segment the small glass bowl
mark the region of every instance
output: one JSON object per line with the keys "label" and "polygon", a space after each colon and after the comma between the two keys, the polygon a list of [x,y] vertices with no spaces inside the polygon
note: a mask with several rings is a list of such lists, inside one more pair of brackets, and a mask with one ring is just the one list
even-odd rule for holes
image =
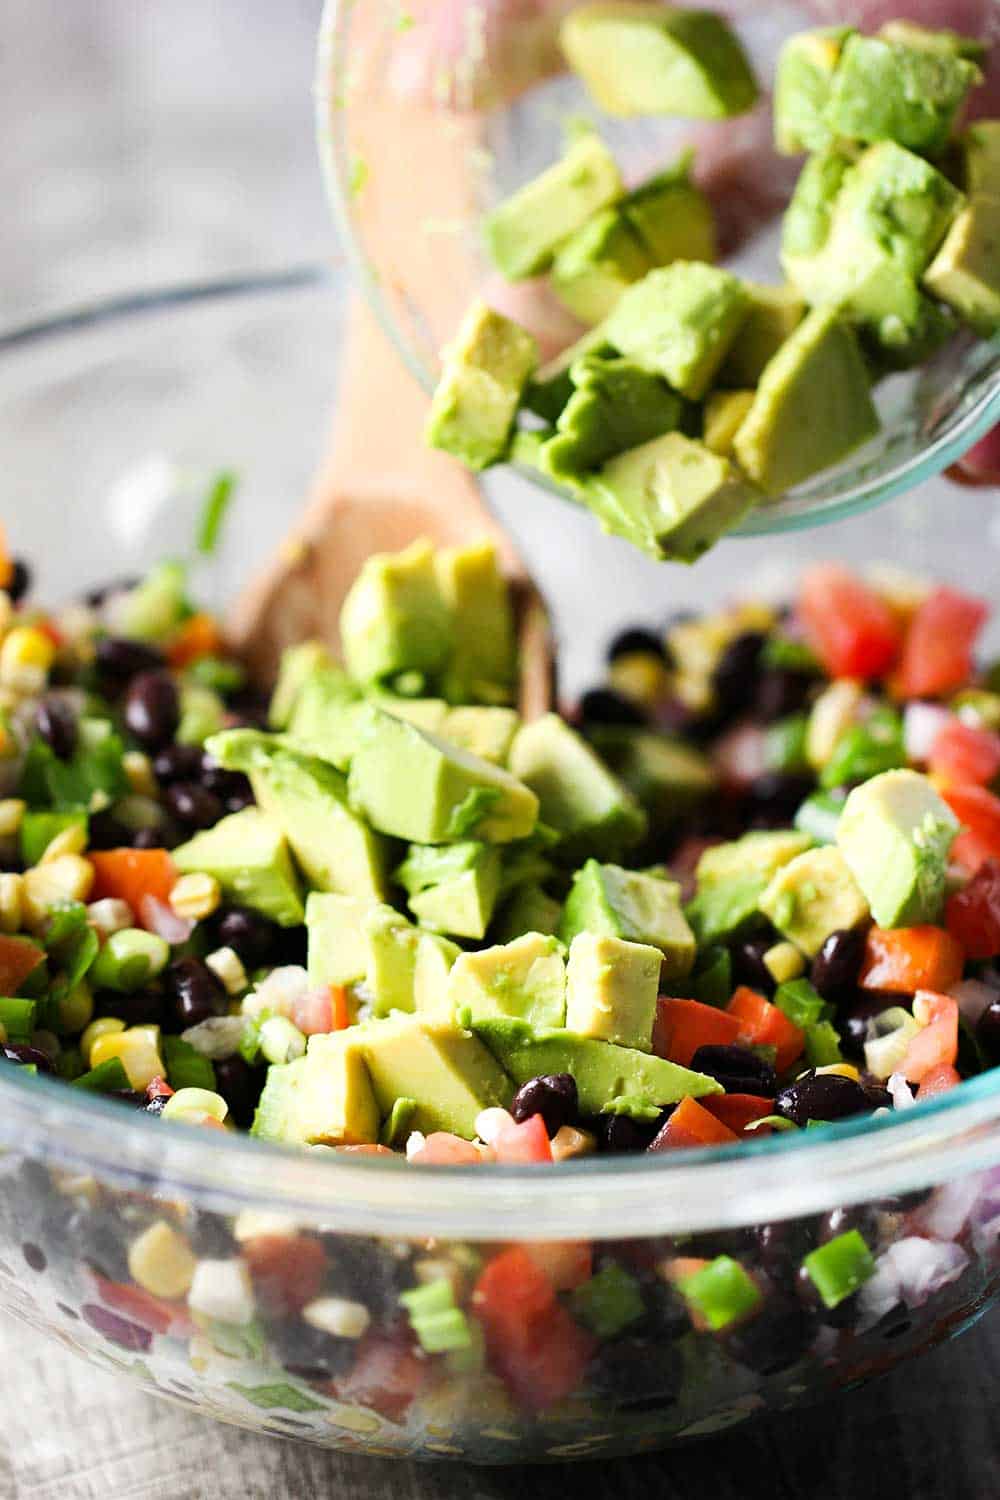
{"label": "small glass bowl", "polygon": [[[510,1463],[639,1452],[825,1397],[958,1332],[981,1314],[1000,1290],[1000,1071],[911,1110],[723,1150],[583,1159],[553,1168],[420,1169],[396,1160],[285,1150],[238,1135],[177,1127],[0,1062],[0,1305],[100,1366],[208,1415],[285,1437],[370,1454]],[[317,272],[296,272],[263,280],[130,298],[0,336],[0,434],[7,484],[3,521],[11,546],[35,565],[39,597],[71,597],[190,545],[200,495],[215,469],[236,468],[240,484],[220,550],[196,582],[207,601],[221,604],[273,545],[305,494],[335,390],[335,358],[347,288]],[[565,1246],[590,1246],[593,1264],[616,1263],[637,1285],[642,1312],[583,1351],[586,1369],[568,1395],[544,1405],[514,1399],[489,1366],[416,1350],[397,1298],[408,1286],[444,1269],[474,1324],[470,1290],[487,1259],[523,1246],[565,1270]],[[718,1334],[692,1324],[670,1287],[670,1261],[732,1254],[760,1274],[769,1299],[767,1320]],[[822,1238],[856,1222],[880,1256],[882,1300],[802,1312],[790,1287],[791,1269]],[[185,1240],[198,1264],[196,1292],[184,1293],[185,1277],[151,1295],[136,1245],[160,1221]],[[334,1298],[359,1304],[370,1325],[360,1342],[331,1337],[302,1316],[303,1307]],[[733,574],[702,586],[704,606],[733,586]],[[553,524],[543,549],[558,550],[562,532]],[[608,610],[641,607],[633,594]]]}
{"label": "small glass bowl", "polygon": [[[573,0],[525,0],[519,4],[400,4],[400,0],[326,0],[317,68],[317,130],[330,200],[358,282],[392,342],[424,389],[432,390],[439,372],[439,353],[475,294],[529,322],[549,351],[571,341],[564,313],[529,302],[492,272],[484,256],[480,226],[484,212],[561,155],[567,125],[584,119],[598,126],[630,181],[641,180],[693,142],[717,161],[724,136],[718,125],[693,136],[689,124],[669,119],[616,120],[599,114],[579,80],[559,70],[554,23]],[[925,365],[881,381],[874,393],[882,424],[877,436],[842,463],[752,511],[732,534],[747,537],[812,527],[868,511],[945,470],[1000,419],[1000,335],[983,341],[959,335]],[[767,202],[775,215],[800,163],[753,156],[769,147],[768,100],[753,115],[727,124],[741,168],[728,192]],[[725,7],[766,88],[773,82],[775,59],[784,38],[817,22],[815,10],[796,0],[772,4],[731,4]],[[749,278],[772,283],[779,276],[777,223],[773,218],[758,228],[726,263]],[[845,0],[822,7],[824,24],[857,21],[857,6]],[[489,67],[492,15],[510,11],[505,40]],[[567,493],[536,470],[520,469],[533,485],[567,500]],[[1000,41],[1000,4],[985,21],[984,37]],[[903,0],[893,14],[909,11]]]}

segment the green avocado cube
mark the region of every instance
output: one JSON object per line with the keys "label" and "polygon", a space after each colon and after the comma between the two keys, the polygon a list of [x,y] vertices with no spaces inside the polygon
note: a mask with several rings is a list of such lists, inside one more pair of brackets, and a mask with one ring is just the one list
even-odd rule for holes
{"label": "green avocado cube", "polygon": [[598,106],[609,114],[623,116],[663,114],[702,119],[723,118],[747,112],[757,101],[758,87],[745,52],[726,22],[714,12],[623,0],[594,0],[573,7],[562,23],[559,38],[570,68],[581,77]]}
{"label": "green avocado cube", "polygon": [[442,669],[450,653],[453,639],[451,611],[440,589],[432,545],[422,538],[398,553],[376,553],[367,558],[348,592],[340,613],[340,630],[345,663],[351,676],[360,682],[376,681],[409,671],[432,674]]}
{"label": "green avocado cube", "polygon": [[456,843],[473,837],[490,843],[504,843],[529,836],[538,817],[538,797],[515,775],[369,705],[349,772],[348,785],[351,806],[379,832],[415,843]]}
{"label": "green avocado cube", "polygon": [[515,710],[499,706],[470,705],[448,709],[440,728],[435,731],[434,726],[426,726],[446,740],[471,754],[498,766],[506,767],[513,741],[521,720]]}
{"label": "green avocado cube", "polygon": [[961,138],[960,144],[962,155],[962,186],[969,195],[988,194],[994,197],[1000,197],[1000,120],[980,120],[968,129]]}
{"label": "green avocado cube", "polygon": [[646,812],[654,829],[668,827],[704,799],[718,782],[712,763],[703,752],[678,740],[672,740],[658,732],[624,726],[606,726],[592,731],[591,740],[601,757],[630,791]]}
{"label": "green avocado cube", "polygon": [[798,290],[803,292],[790,267],[808,261],[823,249],[829,238],[834,209],[846,176],[856,158],[856,151],[843,143],[836,143],[809,156],[800,173],[782,221],[782,261],[790,279]]}
{"label": "green avocado cube", "polygon": [[834,134],[824,115],[845,41],[852,35],[852,27],[840,26],[819,28],[795,34],[786,41],[780,52],[774,89],[774,137],[777,150],[788,155],[820,150],[833,143]]}
{"label": "green avocado cube", "polygon": [[798,855],[776,872],[759,898],[759,908],[780,932],[809,958],[814,957],[832,931],[852,929],[869,917],[868,903],[839,848],[834,845],[825,845]]}
{"label": "green avocado cube", "polygon": [[586,484],[585,499],[607,529],[631,540],[655,558],[694,562],[721,536],[738,524],[759,499],[758,493],[728,460],[679,432],[671,432],[609,460]]}
{"label": "green avocado cube", "polygon": [[350,986],[364,979],[368,968],[368,948],[364,927],[365,920],[375,905],[372,901],[334,893],[313,891],[306,897],[305,918],[308,941],[308,972],[310,985],[317,987],[328,984]]}
{"label": "green avocado cube", "polygon": [[652,1030],[658,996],[662,955],[657,947],[603,934],[581,931],[572,939],[566,970],[566,1029],[578,1035],[594,1038],[647,1052],[652,1050]]}
{"label": "green avocado cube", "polygon": [[268,713],[268,722],[271,729],[280,730],[287,728],[301,689],[316,670],[333,665],[329,650],[324,642],[317,640],[307,640],[286,648],[281,657],[277,681],[271,696]]}
{"label": "green avocado cube", "polygon": [[484,540],[464,546],[444,548],[436,556],[436,572],[441,593],[451,613],[451,648],[441,684],[444,696],[450,704],[508,704],[512,699],[516,682],[517,660],[514,613],[509,586],[501,570],[494,543]]}
{"label": "green avocado cube", "polygon": [[735,388],[751,388],[756,386],[767,365],[803,320],[807,310],[805,302],[795,288],[785,285],[776,287],[747,281],[745,285],[749,296],[749,310],[718,372],[719,384]]}
{"label": "green avocado cube", "polygon": [[[613,358],[617,353],[606,339],[602,324],[588,332],[542,366],[526,387],[522,405],[549,424],[554,425],[573,393],[574,387],[571,376],[571,370],[576,361],[586,355]],[[515,444],[523,449],[522,439],[535,440],[539,433],[520,429],[515,435]]]}
{"label": "green avocado cube", "polygon": [[557,247],[601,210],[615,202],[623,192],[622,183],[615,160],[597,134],[589,131],[580,135],[569,147],[563,158],[504,201],[485,218],[484,233],[487,250],[498,270],[511,281],[536,275],[550,266]]}
{"label": "green avocado cube", "polygon": [[540,461],[544,470],[557,480],[582,475],[599,467],[612,457],[677,428],[682,414],[682,401],[660,376],[650,373],[630,359],[584,356],[572,366],[573,394],[559,417],[556,433],[543,444]]}
{"label": "green avocado cube", "polygon": [[892,141],[915,150],[931,153],[940,149],[947,141],[957,114],[972,87],[982,79],[978,66],[953,52],[921,46],[910,46],[856,33],[846,39],[824,114],[835,137],[868,141]]}
{"label": "green avocado cube", "polygon": [[810,313],[766,367],[749,410],[733,441],[736,457],[744,472],[769,495],[777,496],[816,473],[840,461],[875,434],[880,422],[870,394],[868,373],[854,333],[833,309],[818,309]]}
{"label": "green avocado cube", "polygon": [[438,934],[425,932],[409,923],[399,912],[384,904],[370,903],[360,917],[360,930],[365,952],[364,983],[371,997],[372,1012],[379,1017],[395,1011],[410,1012],[415,1010],[450,1020],[450,1012],[444,1008],[443,997],[449,971],[460,951],[457,946]]}
{"label": "green avocado cube", "polygon": [[899,18],[889,20],[882,25],[878,34],[882,39],[892,44],[926,49],[964,58],[974,62],[982,62],[988,54],[988,44],[975,37],[964,35],[948,28],[931,29],[914,22]]}
{"label": "green avocado cube", "polygon": [[559,933],[563,943],[571,944],[577,935],[584,932],[622,939],[634,944],[650,945],[660,950],[663,966],[663,979],[667,984],[683,980],[691,972],[696,952],[695,939],[681,909],[678,883],[591,859],[576,873],[564,907]]}
{"label": "green avocado cube", "polygon": [[251,1132],[260,1138],[286,1144],[338,1146],[375,1143],[379,1138],[379,1113],[365,1060],[357,1041],[357,1028],[311,1038],[306,1055],[289,1063],[269,1066]]}
{"label": "green avocado cube", "polygon": [[750,308],[750,296],[742,282],[728,271],[698,261],[678,261],[652,272],[626,291],[603,326],[608,341],[623,354],[631,357],[646,369],[665,378],[674,389],[693,400],[702,399],[731,345]]}
{"label": "green avocado cube", "polygon": [[524,387],[537,364],[538,348],[531,334],[479,300],[468,311],[453,342],[442,352],[443,370],[434,393],[425,430],[425,441],[429,446],[447,452],[474,470],[481,470],[504,459]]}
{"label": "green avocado cube", "polygon": [[546,936],[555,936],[558,931],[562,909],[561,903],[547,894],[539,883],[527,882],[516,888],[495,920],[492,934],[497,944],[508,944],[528,933],[536,933]]}
{"label": "green avocado cube", "polygon": [[718,390],[712,392],[705,402],[703,420],[703,441],[706,448],[721,457],[731,459],[735,457],[735,437],[754,404],[755,390]]}
{"label": "green avocado cube", "polygon": [[315,667],[302,681],[286,721],[287,737],[297,748],[328,761],[342,771],[347,769],[357,738],[359,713],[363,710],[364,700],[361,690],[341,669],[331,665]]}
{"label": "green avocado cube", "polygon": [[418,1016],[398,1016],[357,1027],[357,1044],[367,1064],[379,1110],[387,1118],[398,1098],[412,1099],[416,1105],[411,1125],[420,1132],[449,1131],[468,1139],[476,1137],[476,1118],[486,1108],[509,1106],[514,1088],[500,1063],[475,1035],[449,1024]]}
{"label": "green avocado cube", "polygon": [[412,845],[406,858],[396,871],[396,879],[408,892],[410,909],[417,921],[428,930],[476,940],[483,938],[490,923],[499,893],[501,868],[500,851],[493,846],[471,841],[445,846]]}
{"label": "green avocado cube", "polygon": [[638,843],[646,831],[646,817],[624,785],[611,773],[583,738],[557,715],[551,713],[521,727],[515,739],[510,758],[511,772],[538,797],[540,819],[559,834],[558,855],[565,862],[574,862],[591,854],[612,858]]}
{"label": "green avocado cube", "polygon": [[636,187],[617,205],[617,210],[631,227],[648,252],[651,267],[668,265],[676,260],[713,262],[717,251],[715,221],[711,205],[704,193],[690,181],[690,170],[693,154],[688,151],[673,165]]}
{"label": "green avocado cube", "polygon": [[726,940],[757,920],[759,898],[774,874],[798,855],[811,847],[812,840],[808,834],[790,830],[746,833],[741,839],[710,847],[702,854],[697,869],[697,890],[685,913],[701,947]]}
{"label": "green avocado cube", "polygon": [[610,313],[625,289],[652,269],[653,261],[628,221],[617,208],[608,208],[593,218],[566,241],[556,254],[551,271],[551,287],[566,308],[584,324],[597,325]]}
{"label": "green avocado cube", "polygon": [[613,1111],[649,1121],[659,1109],[687,1097],[699,1098],[723,1092],[722,1085],[707,1075],[700,1074],[640,1050],[560,1030],[536,1031],[521,1021],[493,1017],[476,1024],[474,1030],[518,1087],[540,1075],[570,1073],[576,1082],[581,1116],[594,1117]]}
{"label": "green avocado cube", "polygon": [[511,942],[459,955],[449,975],[448,998],[454,1013],[475,1023],[490,1017],[511,1017],[523,1020],[535,1027],[559,1027],[564,1024],[566,1012],[566,966],[561,945],[553,936],[535,932],[527,932]]}
{"label": "green avocado cube", "polygon": [[228,730],[208,741],[208,752],[225,768],[248,773],[258,805],[282,831],[295,858],[310,884],[318,889],[381,900],[386,892],[388,843],[361,820],[349,805],[345,778],[324,760],[303,754],[275,738],[251,729]]}
{"label": "green avocado cube", "polygon": [[934,923],[940,920],[944,897],[948,852],[959,829],[959,821],[925,776],[908,769],[887,771],[851,790],[837,824],[837,844],[869,904],[877,925],[886,928]]}
{"label": "green avocado cube", "polygon": [[291,860],[288,846],[279,821],[257,807],[248,807],[224,818],[213,827],[200,832],[171,852],[173,861],[180,874],[202,872],[214,876],[227,898],[252,908],[282,926],[295,926],[303,921],[304,914],[299,880]]}
{"label": "green avocado cube", "polygon": [[954,221],[937,255],[922,278],[924,286],[952,308],[983,337],[990,337],[1000,329],[1000,198],[976,193]]}
{"label": "green avocado cube", "polygon": [[835,246],[846,250],[859,239],[879,246],[901,273],[916,278],[926,267],[962,203],[962,196],[939,170],[914,153],[888,140],[866,149],[846,175],[834,212],[835,224],[842,236],[835,236]]}

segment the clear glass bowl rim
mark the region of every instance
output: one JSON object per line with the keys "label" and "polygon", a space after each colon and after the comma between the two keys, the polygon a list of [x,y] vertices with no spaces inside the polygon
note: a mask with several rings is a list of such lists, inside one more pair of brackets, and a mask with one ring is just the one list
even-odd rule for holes
{"label": "clear glass bowl rim", "polygon": [[[100,1097],[79,1096],[65,1083],[0,1067],[0,1177],[7,1149],[90,1175],[128,1191],[159,1193],[227,1213],[253,1207],[354,1233],[399,1237],[597,1239],[648,1234],[680,1234],[787,1218],[948,1181],[1000,1162],[1000,1069],[988,1072],[935,1099],[878,1118],[864,1117],[747,1144],[651,1157],[641,1155],[579,1159],[557,1167],[412,1168],[399,1159],[345,1156],[280,1147],[239,1134],[173,1128]],[[168,309],[214,306],[233,298],[263,299],[322,288],[330,273],[323,266],[303,266],[258,276],[224,278],[115,297],[0,331],[0,358],[12,362],[25,347],[98,335],[105,324],[144,324]]]}

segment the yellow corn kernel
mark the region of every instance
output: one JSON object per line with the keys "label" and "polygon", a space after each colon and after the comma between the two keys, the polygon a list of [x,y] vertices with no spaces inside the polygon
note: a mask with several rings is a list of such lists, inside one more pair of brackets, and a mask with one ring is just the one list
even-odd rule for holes
{"label": "yellow corn kernel", "polygon": [[13,836],[19,833],[26,807],[25,801],[18,798],[0,799],[0,837],[6,837]]}
{"label": "yellow corn kernel", "polygon": [[192,1282],[197,1261],[187,1240],[164,1220],[156,1220],[129,1246],[128,1257],[129,1270],[135,1283],[154,1296],[169,1299],[178,1299],[186,1294]]}
{"label": "yellow corn kernel", "polygon": [[25,669],[30,673],[41,672],[43,684],[55,655],[55,645],[46,633],[33,626],[15,626],[7,634],[0,649],[0,681],[9,686],[20,686]]}
{"label": "yellow corn kernel", "polygon": [[83,1062],[88,1068],[92,1066],[91,1059],[91,1049],[101,1037],[119,1033],[125,1031],[125,1024],[120,1018],[112,1016],[104,1016],[91,1021],[85,1028],[79,1040],[79,1048]]}
{"label": "yellow corn kernel", "polygon": [[69,825],[56,834],[46,847],[38,864],[50,864],[65,855],[78,855],[83,853],[87,846],[87,829],[85,825],[77,823]]}
{"label": "yellow corn kernel", "polygon": [[558,1162],[579,1156],[592,1153],[596,1148],[596,1138],[591,1132],[568,1126],[561,1126],[551,1141],[553,1160]]}
{"label": "yellow corn kernel", "polygon": [[143,1092],[154,1078],[165,1075],[165,1068],[159,1050],[159,1026],[136,1026],[100,1035],[90,1046],[90,1066],[94,1067],[116,1056],[124,1067],[131,1088]]}
{"label": "yellow corn kernel", "polygon": [[50,909],[55,904],[67,901],[86,902],[95,878],[94,868],[87,859],[76,853],[64,853],[25,872],[23,898],[25,922],[33,928],[40,926],[45,920]]}
{"label": "yellow corn kernel", "polygon": [[176,1091],[167,1101],[162,1112],[162,1117],[194,1124],[202,1124],[207,1119],[220,1123],[224,1122],[228,1113],[228,1106],[222,1096],[213,1091],[194,1087],[187,1087]]}
{"label": "yellow corn kernel", "polygon": [[764,953],[763,962],[777,985],[799,978],[805,971],[805,959],[797,947],[792,942],[782,941],[775,944]]}
{"label": "yellow corn kernel", "polygon": [[608,672],[610,686],[621,695],[642,706],[651,707],[670,692],[671,677],[663,661],[651,652],[636,651],[621,655],[612,664]]}
{"label": "yellow corn kernel", "polygon": [[149,757],[141,751],[132,750],[125,753],[122,759],[123,768],[132,792],[150,798],[155,798],[158,791],[158,784],[152,768],[152,764]]}
{"label": "yellow corn kernel", "polygon": [[0,873],[0,932],[7,934],[17,933],[20,929],[23,918],[24,876],[17,873]]}
{"label": "yellow corn kernel", "polygon": [[211,916],[219,907],[221,900],[221,888],[217,879],[209,873],[194,872],[180,877],[172,887],[168,899],[170,907],[178,917],[198,921]]}
{"label": "yellow corn kernel", "polygon": [[117,932],[135,926],[135,916],[129,903],[119,898],[105,897],[87,906],[87,917],[89,924],[105,939]]}
{"label": "yellow corn kernel", "polygon": [[847,1063],[838,1063],[819,1067],[815,1070],[817,1075],[837,1075],[846,1077],[856,1082],[860,1081],[860,1072],[854,1065]]}
{"label": "yellow corn kernel", "polygon": [[204,961],[224,986],[228,994],[232,996],[240,994],[248,987],[249,981],[239,955],[230,947],[223,947],[207,955]]}
{"label": "yellow corn kernel", "polygon": [[831,759],[837,742],[841,736],[854,722],[864,694],[863,684],[856,680],[844,678],[833,682],[818,697],[811,710],[807,727],[805,752],[808,762],[815,770],[821,770]]}

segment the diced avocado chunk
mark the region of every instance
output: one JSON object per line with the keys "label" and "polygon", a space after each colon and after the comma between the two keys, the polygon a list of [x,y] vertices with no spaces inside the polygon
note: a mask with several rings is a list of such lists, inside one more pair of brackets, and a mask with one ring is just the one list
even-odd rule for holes
{"label": "diced avocado chunk", "polygon": [[360,682],[375,681],[408,671],[434,674],[442,669],[452,647],[452,618],[447,602],[443,596],[436,571],[433,546],[423,538],[398,553],[375,553],[366,560],[346,596],[340,615],[340,629],[345,662],[350,675]]}
{"label": "diced avocado chunk", "polygon": [[303,921],[303,907],[300,886],[280,824],[257,807],[248,807],[224,818],[213,827],[198,833],[174,850],[171,857],[181,874],[203,872],[214,876],[227,897],[254,909],[282,926],[295,926]]}
{"label": "diced avocado chunk", "polygon": [[809,260],[822,250],[828,241],[833,213],[846,175],[855,159],[855,152],[843,143],[836,143],[809,156],[800,173],[782,221],[782,261],[791,280],[808,300],[808,296],[791,271],[790,266]]}
{"label": "diced avocado chunk", "polygon": [[941,247],[924,276],[924,286],[951,307],[983,337],[989,337],[1000,328],[1000,198],[976,193],[955,219]]}
{"label": "diced avocado chunk", "polygon": [[517,887],[504,906],[494,924],[493,936],[498,944],[508,944],[528,933],[538,933],[548,937],[557,934],[562,910],[560,902],[547,894],[539,883],[528,882]]}
{"label": "diced avocado chunk", "polygon": [[352,985],[365,978],[368,967],[368,948],[364,927],[365,920],[375,904],[370,901],[335,893],[313,891],[308,896],[305,909],[305,920],[308,937],[308,972],[310,985],[317,986],[327,984]]}
{"label": "diced avocado chunk", "polygon": [[[449,706],[442,698],[430,697],[406,697],[370,685],[367,695],[370,702],[394,717],[414,725],[421,730],[442,735],[449,714]],[[349,751],[352,756],[357,743],[357,732],[362,716],[359,709],[354,727],[355,735]]]}
{"label": "diced avocado chunk", "polygon": [[535,1027],[562,1027],[566,1013],[566,967],[561,944],[551,935],[529,932],[508,943],[460,955],[450,973],[448,989],[450,1003],[456,1015],[478,1022],[489,1017],[511,1017],[523,1020]]}
{"label": "diced avocado chunk", "polygon": [[166,559],[152,568],[138,584],[127,592],[121,602],[116,621],[117,630],[126,637],[144,640],[158,641],[170,633],[190,610],[187,598],[187,569],[183,562]]}
{"label": "diced avocado chunk", "polygon": [[979,120],[966,130],[960,141],[962,156],[962,186],[970,196],[983,193],[1000,198],[1000,120]]}
{"label": "diced avocado chunk", "polygon": [[750,306],[749,294],[738,278],[721,268],[697,261],[676,261],[670,265],[653,271],[626,291],[603,326],[608,341],[623,354],[632,357],[647,370],[663,376],[675,390],[695,401],[704,395],[733,342]]}
{"label": "diced avocado chunk", "polygon": [[208,742],[209,753],[224,767],[248,773],[258,805],[279,826],[308,881],[317,889],[380,900],[385,895],[388,843],[356,816],[348,804],[346,779],[325,761],[304,754],[261,732],[244,729],[225,731]]}
{"label": "diced avocado chunk", "polygon": [[613,858],[639,842],[646,830],[646,817],[624,785],[611,773],[583,738],[555,714],[549,714],[521,727],[515,739],[510,758],[511,771],[538,796],[540,819],[560,834],[559,857],[568,862],[594,854]]}
{"label": "diced avocado chunk", "polygon": [[724,20],[713,12],[624,0],[591,0],[572,9],[561,25],[560,42],[570,66],[583,80],[596,103],[609,114],[623,116],[659,114],[710,119],[739,115],[752,108],[758,97],[757,84],[744,50]]}
{"label": "diced avocado chunk", "polygon": [[835,135],[824,115],[845,41],[853,32],[849,26],[819,28],[795,34],[783,45],[779,58],[774,90],[774,134],[777,151],[791,155],[804,151],[817,151],[831,144]]}
{"label": "diced avocado chunk", "polygon": [[306,1055],[286,1064],[270,1066],[251,1130],[254,1136],[286,1144],[323,1144],[332,1146],[375,1143],[379,1135],[379,1113],[363,1054],[357,1043],[357,1028],[311,1038]]}
{"label": "diced avocado chunk", "polygon": [[759,898],[759,907],[779,931],[808,957],[814,957],[832,931],[852,929],[869,916],[868,904],[839,848],[827,844],[800,854],[776,872]]}
{"label": "diced avocado chunk", "polygon": [[510,280],[517,280],[543,272],[551,263],[557,247],[596,214],[622,196],[622,183],[615,160],[597,134],[588,131],[580,135],[569,147],[562,159],[508,198],[488,215],[483,226],[487,249],[498,270]]}
{"label": "diced avocado chunk", "polygon": [[179,744],[199,746],[224,727],[226,719],[226,706],[220,695],[212,689],[189,680],[181,683],[179,690],[180,720],[174,738]]}
{"label": "diced avocado chunk", "polygon": [[947,28],[931,29],[914,22],[899,18],[886,21],[877,33],[884,40],[892,44],[910,47],[922,47],[979,62],[987,56],[989,45],[975,37],[968,36]]}
{"label": "diced avocado chunk", "polygon": [[572,939],[566,970],[566,1029],[578,1035],[594,1038],[647,1052],[652,1048],[651,1038],[660,980],[661,956],[659,948],[609,935],[582,931]]}
{"label": "diced avocado chunk", "polygon": [[475,1030],[518,1087],[539,1075],[570,1072],[577,1085],[580,1113],[587,1118],[610,1112],[623,1113],[647,1120],[656,1110],[686,1097],[703,1097],[724,1091],[716,1080],[641,1051],[592,1038],[580,1037],[566,1030],[535,1031],[517,1020],[491,1019],[477,1024]]}
{"label": "diced avocado chunk", "polygon": [[811,846],[812,841],[808,834],[790,830],[749,833],[738,840],[711,847],[702,854],[697,870],[697,892],[684,912],[702,947],[726,940],[758,919],[758,900],[775,872]]}
{"label": "diced avocado chunk", "polygon": [[921,46],[910,46],[856,33],[847,38],[834,78],[824,116],[835,136],[866,141],[894,141],[909,148],[930,153],[940,149],[947,140],[958,111],[972,86],[979,82],[982,76],[975,64],[953,52]]}
{"label": "diced avocado chunk", "polygon": [[450,453],[473,470],[481,470],[504,459],[524,387],[537,364],[538,348],[531,334],[479,300],[468,311],[453,342],[443,351],[443,370],[432,401],[425,432],[427,445]]}
{"label": "diced avocado chunk", "polygon": [[[548,423],[555,424],[574,390],[570,372],[574,363],[585,355],[591,354],[612,359],[617,353],[606,339],[603,325],[590,330],[574,343],[548,361],[538,371],[536,377],[529,382],[524,392],[523,405]],[[516,436],[517,440],[522,437],[533,438],[536,434],[520,430]]]}
{"label": "diced avocado chunk", "polygon": [[295,700],[285,720],[289,740],[299,749],[328,761],[342,771],[347,769],[357,739],[357,722],[364,700],[360,688],[340,669],[331,665],[321,665],[304,677],[295,696]]}
{"label": "diced avocado chunk", "polygon": [[709,200],[689,179],[693,153],[687,152],[673,165],[635,188],[617,205],[617,211],[625,217],[648,251],[652,266],[665,266],[676,260],[713,262],[716,255],[715,219]]}
{"label": "diced avocado chunk", "polygon": [[380,1017],[394,1011],[429,1013],[436,1017],[451,1018],[444,999],[448,973],[460,951],[457,946],[438,934],[423,931],[411,924],[391,906],[371,902],[360,918],[360,928],[365,951],[364,985],[370,994],[373,1013]]}
{"label": "diced avocado chunk", "polygon": [[759,499],[758,493],[729,461],[679,432],[672,432],[609,460],[586,484],[584,498],[607,530],[626,537],[655,558],[694,562],[724,534],[738,524]]}
{"label": "diced avocado chunk", "polygon": [[939,921],[944,897],[948,852],[959,827],[957,818],[926,777],[906,768],[886,772],[851,790],[837,825],[837,844],[870,905],[874,919],[880,927],[912,926]]}
{"label": "diced avocado chunk", "polygon": [[455,1026],[417,1016],[399,1016],[357,1027],[357,1043],[366,1061],[381,1115],[388,1116],[399,1097],[416,1101],[413,1128],[422,1132],[449,1131],[470,1140],[476,1136],[475,1120],[483,1109],[509,1105],[514,1088],[501,1065],[476,1036]]}
{"label": "diced avocado chunk", "polygon": [[914,278],[923,271],[962,203],[962,196],[941,172],[913,152],[891,142],[883,142],[866,149],[845,177],[834,218],[843,225],[844,241],[835,240],[835,253],[850,246],[855,235],[880,247],[900,271]]}
{"label": "diced avocado chunk", "polygon": [[745,282],[750,299],[749,310],[719,370],[719,382],[727,387],[748,388],[756,386],[766,366],[803,320],[807,305],[796,289],[788,285],[778,286]]}
{"label": "diced avocado chunk", "polygon": [[543,469],[557,479],[582,475],[601,466],[613,456],[677,428],[682,414],[682,401],[660,376],[650,373],[630,359],[584,356],[572,366],[573,394],[559,417],[556,433],[544,443],[540,459]]}
{"label": "diced avocado chunk", "polygon": [[880,422],[870,394],[868,374],[854,333],[832,308],[814,310],[779,350],[764,371],[751,408],[733,440],[736,456],[744,471],[770,495],[777,496],[821,470],[841,460],[876,433]]}
{"label": "diced avocado chunk", "polygon": [[508,584],[501,571],[494,543],[485,540],[462,547],[443,548],[437,555],[436,568],[440,588],[452,616],[451,649],[441,685],[445,697],[452,704],[507,704],[512,698],[517,668],[514,614]]}
{"label": "diced avocado chunk", "polygon": [[623,726],[606,726],[592,731],[591,739],[602,758],[632,793],[648,815],[653,826],[659,828],[668,826],[704,798],[717,783],[716,773],[708,757],[692,746],[651,731]]}
{"label": "diced avocado chunk", "polygon": [[499,706],[470,705],[452,708],[447,713],[439,730],[430,725],[426,726],[449,742],[480,758],[499,766],[506,766],[520,720],[516,710]]}
{"label": "diced avocado chunk", "polygon": [[321,640],[308,640],[286,648],[282,654],[277,681],[271,696],[268,713],[268,721],[271,729],[280,730],[287,728],[301,689],[315,670],[333,665],[329,650]]}
{"label": "diced avocado chunk", "polygon": [[410,910],[421,925],[433,931],[473,939],[483,939],[492,917],[500,887],[501,857],[498,848],[481,843],[469,841],[445,846],[412,845],[406,859],[396,871],[396,878],[408,892]]}
{"label": "diced avocado chunk", "polygon": [[755,395],[755,390],[718,390],[711,392],[705,403],[703,422],[703,443],[710,451],[729,460],[734,457],[734,445],[736,435],[753,406]]}
{"label": "diced avocado chunk", "polygon": [[529,836],[538,817],[538,800],[535,793],[509,772],[369,706],[352,762],[348,782],[351,803],[378,831],[415,843],[453,843],[472,838],[500,844]]}
{"label": "diced avocado chunk", "polygon": [[625,289],[652,269],[653,261],[626,218],[615,208],[607,208],[590,220],[566,241],[556,254],[551,271],[551,287],[566,308],[583,323],[595,326],[610,313]]}
{"label": "diced avocado chunk", "polygon": [[615,865],[589,860],[576,874],[564,907],[559,934],[564,943],[571,944],[577,935],[584,932],[623,939],[634,944],[651,945],[660,951],[663,964],[663,978],[668,983],[685,978],[690,972],[695,958],[695,939],[684,917],[679,900],[679,887],[675,882]]}

